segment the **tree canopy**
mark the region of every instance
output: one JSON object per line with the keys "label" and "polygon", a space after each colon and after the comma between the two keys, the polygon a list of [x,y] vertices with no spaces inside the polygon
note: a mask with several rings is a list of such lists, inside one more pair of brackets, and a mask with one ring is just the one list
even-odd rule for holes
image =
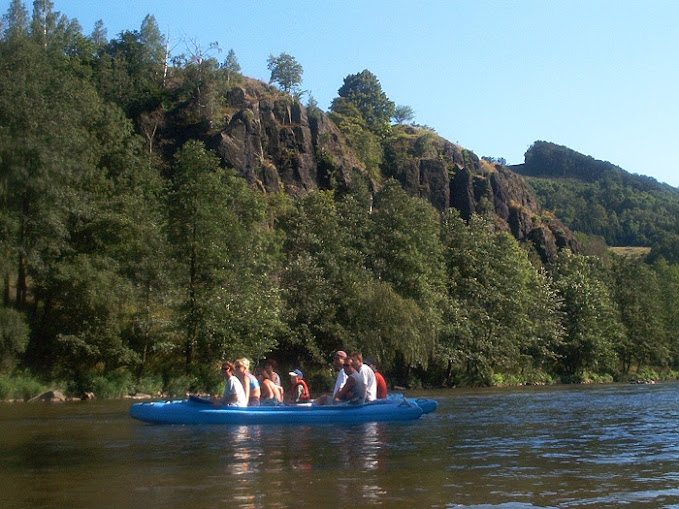
{"label": "tree canopy", "polygon": [[277,83],[283,91],[294,95],[299,98],[301,91],[300,87],[302,83],[303,66],[292,56],[284,52],[277,57],[270,55],[267,61],[267,67],[271,72],[270,83]]}
{"label": "tree canopy", "polygon": [[[395,113],[395,104],[389,100],[376,76],[368,70],[363,70],[362,72],[345,77],[344,82],[338,91],[339,97],[354,105],[361,114],[369,129],[376,133],[382,133]],[[338,106],[334,104],[331,109],[335,110]]]}
{"label": "tree canopy", "polygon": [[[409,110],[395,107],[369,70],[346,77],[328,117],[316,109],[307,126],[286,121],[276,137],[253,118],[253,111],[235,105],[243,94],[261,94],[257,103],[264,111],[273,98],[289,106],[289,96],[242,76],[233,50],[220,64],[217,45],[204,48],[187,41],[187,53],[168,60],[167,38],[149,15],[138,30],[125,30],[109,41],[102,23],[87,37],[75,21],[53,11],[52,1],[35,1],[32,15],[15,0],[4,17],[0,48],[0,377],[28,373],[46,383],[63,382],[71,393],[108,387],[106,394],[220,391],[219,359],[249,356],[255,364],[270,356],[287,367],[302,367],[320,393],[334,379],[328,362],[334,349],[357,350],[377,360],[393,384],[411,387],[624,379],[662,372],[670,376],[679,368],[679,268],[669,255],[678,243],[672,193],[647,181],[625,186],[626,177],[606,167],[599,178],[583,182],[580,157],[553,165],[566,171],[569,180],[533,182],[543,200],[574,224],[616,239],[651,239],[664,249],[654,260],[586,256],[563,249],[553,264],[543,265],[526,245],[502,230],[489,207],[464,217],[446,206],[435,208],[421,197],[425,182],[414,178],[414,191],[406,192],[401,183],[407,169],[431,162],[448,178],[474,158],[467,150],[459,162],[436,150],[431,131],[389,124],[391,119],[407,120]],[[332,167],[340,157],[349,165],[343,178],[287,193],[284,171],[299,172],[300,151],[294,144],[309,133],[338,148],[317,153],[314,139],[304,156]],[[226,124],[260,141],[254,158],[232,169],[220,155],[232,148],[223,136]],[[285,53],[269,59],[272,80],[288,93],[300,94],[302,67]],[[249,164],[281,179],[281,192],[240,176]],[[263,157],[267,145],[285,145],[285,170]],[[560,151],[541,145],[534,156],[544,161]],[[309,114],[296,102],[298,120]],[[475,183],[474,193],[493,192]],[[498,170],[485,162],[484,171]]]}

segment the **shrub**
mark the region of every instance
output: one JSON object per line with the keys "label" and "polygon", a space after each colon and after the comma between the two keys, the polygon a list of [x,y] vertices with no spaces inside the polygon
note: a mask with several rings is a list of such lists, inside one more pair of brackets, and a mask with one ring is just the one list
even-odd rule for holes
{"label": "shrub", "polygon": [[166,383],[163,392],[169,397],[184,397],[187,393],[195,391],[197,384],[196,377],[185,375],[172,378]]}
{"label": "shrub", "polygon": [[162,393],[163,385],[162,379],[158,377],[145,377],[138,380],[134,385],[135,393],[149,394],[154,396]]}
{"label": "shrub", "polygon": [[28,375],[22,374],[13,376],[0,376],[0,399],[21,399],[28,400],[48,390],[48,387],[38,380]]}
{"label": "shrub", "polygon": [[90,389],[98,399],[106,399],[119,398],[127,394],[135,392],[131,372],[124,370],[118,370],[104,375],[94,376],[89,383]]}

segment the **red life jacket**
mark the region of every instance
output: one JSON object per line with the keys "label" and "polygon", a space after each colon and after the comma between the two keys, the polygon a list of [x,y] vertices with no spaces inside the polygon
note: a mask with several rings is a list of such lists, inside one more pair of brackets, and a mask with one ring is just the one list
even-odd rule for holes
{"label": "red life jacket", "polygon": [[303,393],[298,401],[310,401],[310,395],[308,387],[306,383],[302,378],[298,378],[297,382],[292,386],[291,392],[293,401],[295,400],[297,392],[297,387],[301,385],[304,389]]}

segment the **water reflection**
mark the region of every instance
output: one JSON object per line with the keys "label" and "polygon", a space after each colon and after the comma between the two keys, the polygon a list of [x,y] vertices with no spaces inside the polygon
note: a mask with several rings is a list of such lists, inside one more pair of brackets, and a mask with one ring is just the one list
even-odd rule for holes
{"label": "water reflection", "polygon": [[[382,436],[384,424],[370,423],[361,425],[341,426],[241,426],[229,428],[222,433],[222,449],[219,459],[221,465],[220,474],[213,475],[212,482],[218,485],[227,486],[232,500],[242,507],[257,507],[263,504],[277,504],[284,500],[308,497],[309,488],[326,482],[328,471],[336,473],[336,483],[331,484],[332,489],[325,489],[325,495],[334,501],[350,504],[358,497],[365,500],[379,500],[388,494],[388,488],[379,482],[385,478],[377,472],[387,467],[388,448]],[[261,486],[267,486],[266,493],[261,493]]]}

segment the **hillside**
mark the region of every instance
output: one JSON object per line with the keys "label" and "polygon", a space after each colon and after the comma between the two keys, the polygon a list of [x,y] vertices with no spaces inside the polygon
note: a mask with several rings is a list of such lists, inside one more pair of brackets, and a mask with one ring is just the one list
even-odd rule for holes
{"label": "hillside", "polygon": [[[318,189],[342,189],[359,175],[369,179],[374,193],[388,179],[395,178],[410,195],[425,199],[442,212],[452,207],[458,210],[463,218],[469,219],[473,213],[491,214],[498,230],[509,231],[520,241],[530,245],[544,262],[553,261],[559,249],[566,247],[578,253],[580,247],[573,234],[553,214],[545,213],[523,179],[505,167],[482,160],[472,152],[447,141],[428,129],[401,125],[393,126],[391,134],[380,141],[384,156],[372,172],[363,160],[359,147],[347,137],[327,113],[316,109],[309,111],[300,102],[264,83],[243,76],[240,83],[227,91],[220,121],[212,117],[203,123],[203,132],[191,134],[200,138],[218,154],[224,166],[232,168],[252,185],[266,193],[280,191],[296,196]],[[167,141],[163,144],[173,152],[178,146]],[[180,126],[172,126],[173,130],[182,130]]]}
{"label": "hillside", "polygon": [[524,176],[536,195],[541,205],[551,211],[571,229],[585,234],[601,236],[611,246],[632,246],[652,248],[649,260],[662,256],[671,261],[677,261],[674,247],[679,240],[679,190],[649,177],[629,173],[615,165],[586,156],[566,147],[538,140],[526,153],[524,164],[510,167],[515,172]]}

